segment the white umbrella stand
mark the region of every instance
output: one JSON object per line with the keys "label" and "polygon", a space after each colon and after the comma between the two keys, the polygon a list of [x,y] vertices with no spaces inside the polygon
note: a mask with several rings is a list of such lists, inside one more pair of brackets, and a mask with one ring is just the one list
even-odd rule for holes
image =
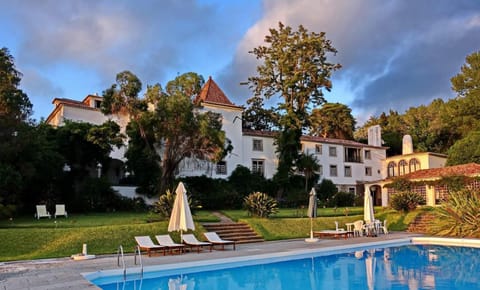
{"label": "white umbrella stand", "polygon": [[309,202],[308,207],[307,216],[310,217],[310,224],[311,228],[310,233],[310,238],[305,239],[306,242],[316,242],[319,240],[316,238],[314,238],[313,233],[313,218],[317,218],[317,199],[316,192],[314,188],[312,188],[309,194]]}

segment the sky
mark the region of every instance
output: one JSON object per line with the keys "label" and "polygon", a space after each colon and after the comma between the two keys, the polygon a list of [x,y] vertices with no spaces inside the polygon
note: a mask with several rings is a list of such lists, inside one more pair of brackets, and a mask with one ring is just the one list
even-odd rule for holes
{"label": "sky", "polygon": [[20,87],[33,103],[34,117],[37,121],[48,116],[53,109],[52,99],[67,98],[81,101],[88,94],[100,94],[115,83],[116,74],[127,69],[139,77],[144,87],[158,83],[164,85],[178,75],[188,72],[196,72],[206,79],[211,76],[235,105],[244,105],[252,93],[247,86],[239,84],[256,74],[257,59],[249,51],[262,44],[270,28],[278,28],[278,21],[297,29],[300,24],[312,32],[324,32],[339,53],[329,56],[329,61],[340,63],[343,67],[332,74],[333,90],[324,94],[327,102],[338,102],[349,106],[359,125],[371,116],[392,110],[402,113],[409,108],[428,104],[435,98],[449,99],[456,96],[451,89],[450,78],[459,73],[467,55],[480,50],[480,1],[474,0],[223,0],[67,0],[0,0],[0,47],[7,47],[14,58],[16,67],[23,75]]}

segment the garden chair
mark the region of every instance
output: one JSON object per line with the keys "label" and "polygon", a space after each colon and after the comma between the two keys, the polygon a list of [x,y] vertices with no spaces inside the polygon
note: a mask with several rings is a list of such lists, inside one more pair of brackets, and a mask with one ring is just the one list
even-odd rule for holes
{"label": "garden chair", "polygon": [[56,218],[58,216],[63,216],[68,217],[68,215],[65,209],[65,205],[63,204],[56,204],[54,217]]}
{"label": "garden chair", "polygon": [[46,217],[51,218],[51,216],[49,212],[47,210],[46,205],[36,205],[36,212],[35,216],[38,220],[39,219],[43,217]]}

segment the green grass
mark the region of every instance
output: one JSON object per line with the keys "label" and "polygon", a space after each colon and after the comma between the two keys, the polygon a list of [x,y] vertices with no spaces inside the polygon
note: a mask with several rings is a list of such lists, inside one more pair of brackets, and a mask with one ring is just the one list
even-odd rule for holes
{"label": "green grass", "polygon": [[[59,257],[67,257],[81,252],[83,243],[87,243],[89,254],[115,254],[120,244],[126,252],[132,252],[135,244],[133,237],[139,235],[148,235],[167,234],[168,220],[161,220],[158,216],[147,213],[132,213],[118,212],[116,213],[72,215],[67,218],[37,220],[29,216],[0,221],[0,262],[16,260],[22,260]],[[271,219],[250,218],[245,210],[227,210],[222,212],[234,220],[248,223],[255,230],[267,240],[275,240],[305,237],[309,235],[310,227],[310,219],[296,209],[282,209]],[[348,217],[344,214],[342,209],[318,209],[319,217],[314,219],[314,230],[334,229],[334,221],[339,221],[341,228],[348,222],[363,219],[363,208],[350,208]],[[392,210],[376,208],[376,217],[382,220],[386,218],[389,222],[389,229],[394,231],[405,230],[410,222],[425,209],[420,209],[405,215]],[[201,224],[207,222],[215,222],[219,219],[208,211],[197,211],[194,216],[196,227],[195,234],[199,237],[204,230]],[[169,233],[175,241],[180,242],[179,233]]]}

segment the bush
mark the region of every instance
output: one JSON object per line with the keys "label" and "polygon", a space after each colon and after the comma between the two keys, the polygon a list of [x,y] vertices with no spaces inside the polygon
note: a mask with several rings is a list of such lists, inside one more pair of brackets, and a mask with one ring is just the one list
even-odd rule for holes
{"label": "bush", "polygon": [[244,198],[244,204],[248,212],[253,216],[264,218],[268,218],[269,216],[278,212],[278,208],[276,200],[264,193],[258,192],[254,192]]}
{"label": "bush", "polygon": [[159,214],[162,217],[166,218],[170,216],[172,211],[175,198],[175,195],[169,190],[167,190],[166,193],[160,196],[158,201],[153,204],[152,212]]}
{"label": "bush", "polygon": [[421,204],[425,203],[425,199],[420,195],[417,193],[409,191],[405,191],[397,193],[396,193],[391,196],[390,202],[390,206],[394,209],[398,211],[408,212],[414,210],[420,204]]}
{"label": "bush", "polygon": [[480,192],[466,189],[459,191],[451,192],[447,200],[441,205],[436,214],[438,217],[437,222],[431,227],[431,233],[444,236],[468,237],[473,238],[480,238],[480,213],[478,209],[480,208]]}
{"label": "bush", "polygon": [[343,192],[338,192],[330,199],[328,203],[329,207],[341,207],[354,206],[355,196],[353,193]]}

